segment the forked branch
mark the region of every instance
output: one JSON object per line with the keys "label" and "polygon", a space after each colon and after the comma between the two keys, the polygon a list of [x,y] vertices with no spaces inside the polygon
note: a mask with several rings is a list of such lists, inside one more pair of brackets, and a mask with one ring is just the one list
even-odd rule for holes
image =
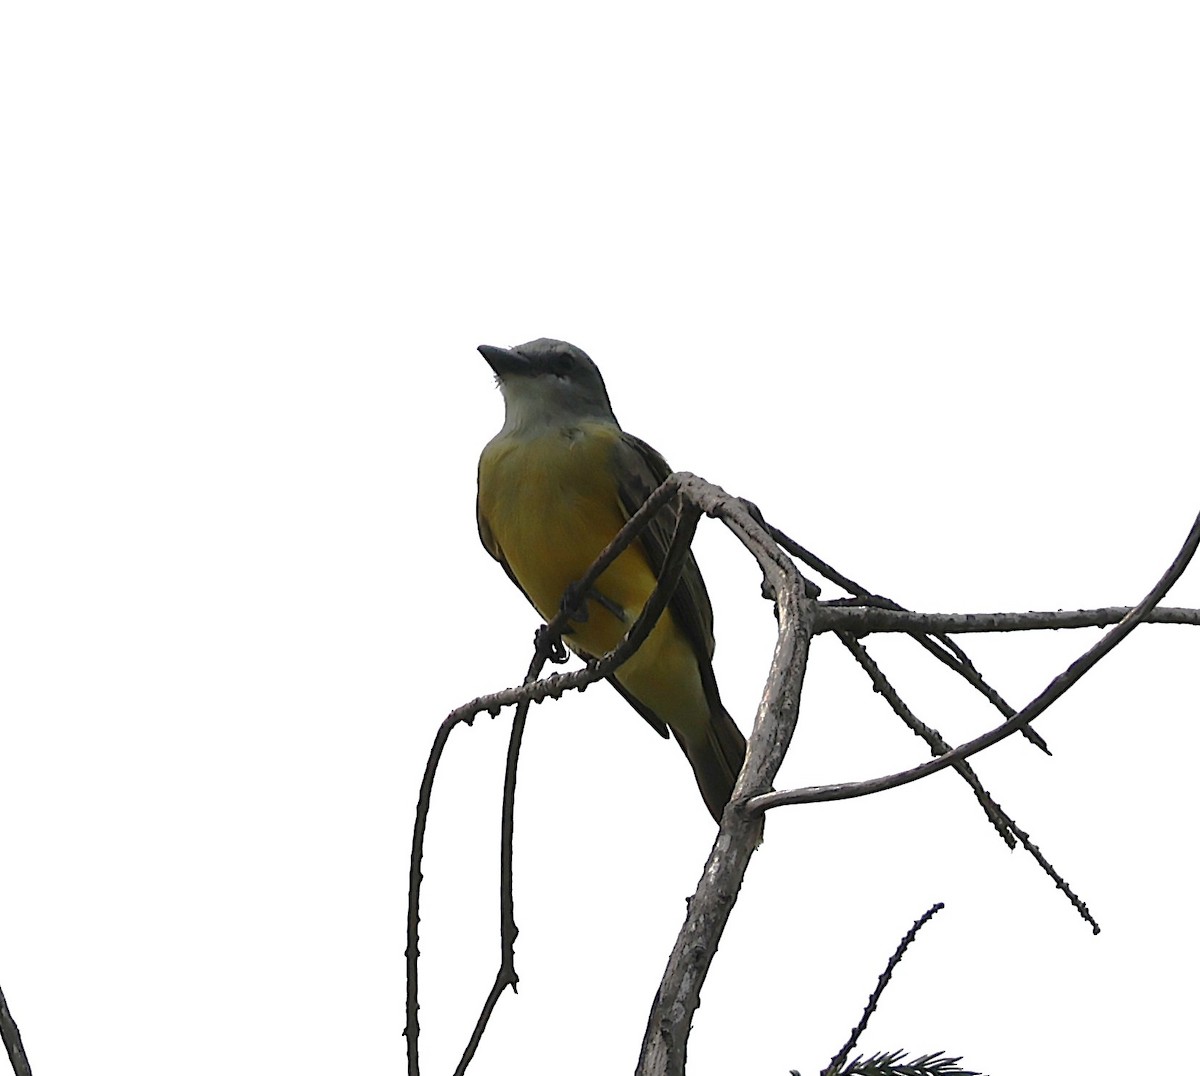
{"label": "forked branch", "polygon": [[[1132,608],[1099,640],[1064,671],[1054,678],[1038,696],[1007,721],[984,734],[920,766],[865,781],[849,782],[776,792],[757,797],[747,805],[749,810],[759,812],[787,804],[807,803],[860,797],[909,784],[955,764],[999,742],[1018,731],[1045,711],[1123,640],[1136,626],[1144,621],[1182,574],[1194,556],[1200,541],[1200,516],[1198,514],[1178,554],[1163,575],[1138,605]],[[827,606],[824,614],[833,613]]]}

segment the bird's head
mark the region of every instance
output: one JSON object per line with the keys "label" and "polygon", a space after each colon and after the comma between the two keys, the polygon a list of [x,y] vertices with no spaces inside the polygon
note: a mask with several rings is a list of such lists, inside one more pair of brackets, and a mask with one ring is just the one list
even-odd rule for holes
{"label": "bird's head", "polygon": [[584,420],[616,422],[602,377],[596,365],[584,351],[565,341],[541,338],[509,349],[482,344],[478,349],[493,370],[505,400],[507,429],[526,429],[544,425],[562,425]]}

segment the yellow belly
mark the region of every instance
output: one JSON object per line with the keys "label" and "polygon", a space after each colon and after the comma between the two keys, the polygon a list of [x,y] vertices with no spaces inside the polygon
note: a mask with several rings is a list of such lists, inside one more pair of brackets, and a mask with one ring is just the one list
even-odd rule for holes
{"label": "yellow belly", "polygon": [[[507,438],[491,442],[479,460],[479,509],[497,549],[543,618],[549,620],[558,612],[565,589],[581,577],[626,521],[613,471],[614,454],[620,434],[615,427],[598,424],[547,433],[535,438]],[[616,674],[621,684],[683,736],[701,727],[709,718],[698,666],[690,643],[676,627],[668,609],[663,614],[651,635]],[[566,642],[584,656],[598,657],[615,647],[637,618],[657,580],[639,544],[634,543],[599,578],[595,589],[625,612],[624,621],[595,601],[589,601],[586,621],[573,623]]]}

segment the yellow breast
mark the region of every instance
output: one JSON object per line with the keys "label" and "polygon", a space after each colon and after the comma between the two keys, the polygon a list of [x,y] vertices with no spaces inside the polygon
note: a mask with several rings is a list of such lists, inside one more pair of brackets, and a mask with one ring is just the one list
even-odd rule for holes
{"label": "yellow breast", "polygon": [[[484,451],[479,467],[479,512],[497,547],[492,551],[502,556],[542,616],[549,621],[557,612],[566,587],[580,578],[625,522],[614,465],[614,451],[621,433],[615,426],[597,423],[544,432],[535,437],[506,437],[493,440]],[[631,625],[654,586],[655,578],[639,545],[632,546],[601,576],[596,588],[627,613],[624,623],[596,602],[589,602],[587,621],[574,626],[569,641],[587,654],[598,655],[612,648]]]}

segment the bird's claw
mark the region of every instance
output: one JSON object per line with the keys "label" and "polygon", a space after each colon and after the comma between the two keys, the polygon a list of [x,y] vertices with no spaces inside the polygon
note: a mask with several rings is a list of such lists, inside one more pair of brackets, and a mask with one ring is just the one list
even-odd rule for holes
{"label": "bird's claw", "polygon": [[568,660],[569,654],[560,636],[550,637],[548,625],[542,623],[535,633],[534,642],[535,648],[540,652],[545,652],[548,660],[556,664],[563,664]]}
{"label": "bird's claw", "polygon": [[589,615],[585,598],[577,583],[572,583],[565,589],[560,605],[561,611],[565,614],[568,620],[577,623],[586,623]]}

